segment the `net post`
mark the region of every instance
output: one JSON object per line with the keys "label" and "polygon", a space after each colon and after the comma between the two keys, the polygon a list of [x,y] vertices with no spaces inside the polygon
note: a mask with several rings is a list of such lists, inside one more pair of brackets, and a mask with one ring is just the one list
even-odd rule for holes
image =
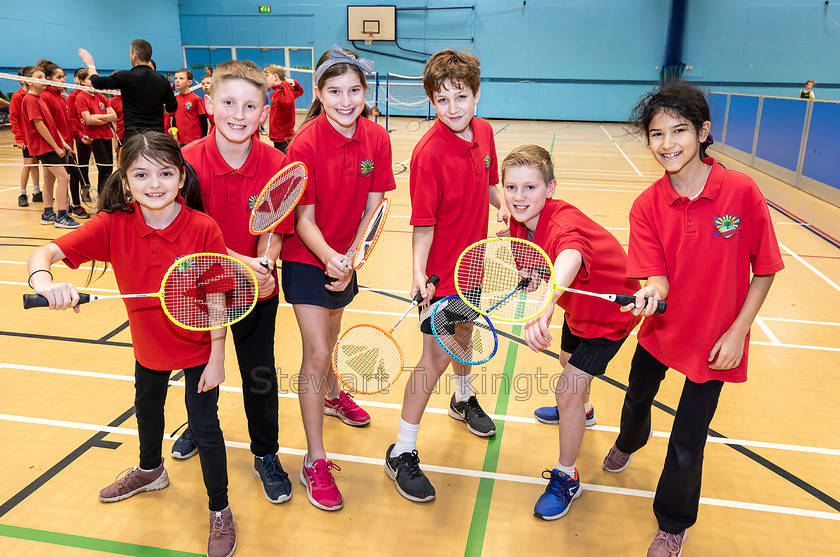
{"label": "net post", "polygon": [[[375,90],[374,97],[375,105],[378,110],[379,104],[378,99],[379,95],[379,91],[380,81],[379,74],[378,70],[375,74]],[[380,115],[379,110],[375,117],[374,121],[378,123],[378,119]]]}
{"label": "net post", "polygon": [[390,71],[386,76],[386,96],[385,103],[386,111],[385,124],[385,128],[389,133],[394,131],[390,129],[389,124],[390,102],[391,98],[390,91]]}

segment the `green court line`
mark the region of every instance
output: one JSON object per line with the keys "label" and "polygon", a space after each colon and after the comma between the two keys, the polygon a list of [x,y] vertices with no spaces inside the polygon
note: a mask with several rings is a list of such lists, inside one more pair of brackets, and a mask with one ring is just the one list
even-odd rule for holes
{"label": "green court line", "polygon": [[556,134],[557,133],[553,134],[550,150],[550,156],[553,156],[553,150],[555,142]]}
{"label": "green court line", "polygon": [[[468,557],[477,557],[481,555],[485,536],[494,484],[494,480],[489,478],[480,478],[479,485],[464,555]],[[506,414],[512,385],[512,377],[519,343],[510,341],[506,356],[503,374],[504,378],[500,384],[500,390],[494,414]],[[495,435],[489,440],[482,471],[487,472],[496,472],[501,446],[505,422],[496,423],[497,429]],[[521,331],[521,325],[514,325],[511,331],[512,335],[519,336]]]}
{"label": "green court line", "polygon": [[109,553],[141,557],[194,557],[204,555],[199,554],[109,540],[100,539],[49,531],[0,524],[0,537],[12,538],[56,545]]}

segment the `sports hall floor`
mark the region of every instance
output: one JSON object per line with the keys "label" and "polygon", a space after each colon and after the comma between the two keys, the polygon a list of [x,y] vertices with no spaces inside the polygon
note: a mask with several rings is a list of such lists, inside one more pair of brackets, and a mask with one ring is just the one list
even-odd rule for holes
{"label": "sports hall floor", "polygon": [[[418,438],[421,462],[438,492],[431,504],[414,504],[401,497],[383,471],[384,450],[395,440],[404,379],[385,394],[356,397],[374,418],[369,428],[355,429],[327,417],[324,444],[342,470],[335,475],[346,502],[344,509],[332,514],[313,508],[297,478],[305,447],[298,404],[289,382],[300,364],[300,339],[291,308],[281,301],[275,350],[280,372],[280,458],[294,482],[294,499],[277,507],[267,501],[253,476],[236,363],[230,340],[219,411],[228,448],[231,505],[236,517],[239,555],[412,555],[435,556],[642,555],[657,529],[651,506],[683,377],[672,371],[662,386],[653,415],[654,437],[623,474],[606,474],[600,466],[616,435],[633,342],[627,342],[591,393],[598,423],[586,433],[578,465],[585,491],[565,518],[547,523],[532,516],[533,504],[543,490],[542,470],[557,461],[557,428],[536,423],[531,414],[536,406],[553,404],[547,384],[559,372],[555,355],[531,353],[518,339],[518,327],[500,325],[500,350],[474,379],[482,405],[495,419],[499,430],[490,442],[472,435],[446,414],[452,382],[433,395]],[[208,528],[207,505],[197,457],[184,463],[167,458],[171,486],[107,506],[98,501],[97,491],[137,461],[137,434],[133,411],[133,359],[122,301],[104,301],[79,313],[21,309],[21,294],[27,292],[24,262],[32,249],[63,232],[39,224],[40,205],[17,208],[19,155],[7,130],[0,134],[0,290],[6,311],[0,317],[0,555],[50,556],[125,555],[203,555]],[[690,531],[683,555],[840,555],[840,414],[837,403],[840,380],[840,210],[757,172],[749,169],[768,199],[785,263],[753,328],[749,382],[725,386],[707,446],[699,521]],[[514,146],[532,142],[551,149],[557,168],[558,196],[575,204],[627,244],[629,208],[634,197],[662,173],[643,144],[618,124],[493,121],[500,161]],[[429,124],[400,118],[391,122],[396,189],[385,235],[358,278],[365,288],[344,316],[344,327],[363,321],[390,327],[406,306],[410,275],[408,164],[412,148]],[[167,405],[167,432],[186,422],[182,382],[174,380]],[[411,319],[395,331],[410,366],[418,360],[421,336]],[[57,266],[56,279],[83,284],[87,272]],[[91,291],[115,291],[112,273],[92,284]],[[722,157],[727,167],[744,170],[744,166]],[[514,388],[500,390],[501,377]]]}

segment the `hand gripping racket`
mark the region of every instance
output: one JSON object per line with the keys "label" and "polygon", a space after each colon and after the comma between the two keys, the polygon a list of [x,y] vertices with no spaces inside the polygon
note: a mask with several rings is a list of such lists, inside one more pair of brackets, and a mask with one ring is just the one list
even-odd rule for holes
{"label": "hand gripping racket", "polygon": [[[635,296],[624,294],[602,294],[560,286],[556,284],[553,262],[538,245],[523,239],[505,237],[482,240],[471,245],[459,257],[455,271],[455,285],[459,296],[472,308],[481,313],[502,321],[513,322],[525,322],[540,314],[551,302],[554,292],[558,290],[596,297],[622,305],[635,303]],[[657,313],[665,313],[668,302],[659,301]]]}
{"label": "hand gripping racket", "polygon": [[[398,379],[402,371],[404,361],[402,350],[392,335],[396,328],[408,314],[423,300],[419,291],[409,307],[390,330],[386,331],[374,325],[360,324],[351,327],[341,335],[334,347],[332,358],[332,367],[337,377],[345,387],[359,394],[374,394],[383,391]],[[439,277],[432,275],[426,283],[436,285],[439,281]]]}
{"label": "hand gripping racket", "polygon": [[459,362],[469,365],[477,365],[487,362],[495,355],[498,345],[497,335],[494,327],[486,315],[480,314],[469,306],[459,296],[449,296],[436,303],[434,309],[431,320],[431,327],[435,338],[441,346],[451,357]]}
{"label": "hand gripping racket", "polygon": [[[79,304],[107,299],[153,297],[160,298],[163,311],[176,325],[189,330],[200,331],[221,328],[241,320],[252,310],[257,300],[257,283],[253,271],[236,259],[226,255],[211,253],[196,253],[179,259],[169,268],[163,278],[160,291],[151,293],[99,296],[80,292]],[[26,293],[23,297],[24,308],[49,307],[49,302],[45,296]]]}
{"label": "hand gripping racket", "polygon": [[[257,235],[273,232],[277,225],[287,217],[294,209],[304,192],[308,176],[306,166],[301,162],[294,162],[283,168],[272,177],[260,193],[254,203],[249,220],[249,229],[252,234]],[[273,235],[270,235],[261,264],[268,269],[268,253],[271,241]]]}

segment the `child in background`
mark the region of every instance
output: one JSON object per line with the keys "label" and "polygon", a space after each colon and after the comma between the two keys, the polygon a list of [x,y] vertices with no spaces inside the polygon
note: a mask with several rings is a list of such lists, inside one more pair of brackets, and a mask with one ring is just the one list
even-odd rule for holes
{"label": "child in background", "polygon": [[189,89],[193,79],[193,73],[185,67],[175,71],[174,84],[178,92],[176,96],[178,107],[174,115],[174,122],[172,115],[167,114],[167,133],[172,128],[177,128],[177,139],[180,145],[186,145],[207,135],[208,127],[204,100]]}
{"label": "child in background", "polygon": [[[636,303],[621,308],[646,317],[640,328],[621,417],[620,432],[602,467],[609,472],[620,472],[628,466],[633,453],[646,444],[651,432],[651,405],[669,366],[686,376],[669,439],[666,458],[652,506],[660,528],[648,551],[648,555],[679,555],[688,528],[697,521],[704,449],[708,432],[724,382],[746,382],[750,328],[768,292],[776,272],[784,268],[765,198],[751,177],[722,167],[712,158],[700,158],[701,147],[711,128],[708,104],[702,91],[679,81],[643,97],[633,111],[632,121],[644,132],[654,159],[665,169],[665,175],[637,197],[631,209],[627,276],[647,280],[636,294]],[[659,299],[668,299],[668,311],[665,315],[654,314]]]}
{"label": "child in background", "polygon": [[121,95],[115,95],[109,99],[108,104],[114,111],[117,117],[115,124],[115,128],[117,148],[117,152],[124,139],[125,133],[125,126],[123,118],[123,101]]}
{"label": "child in background", "polygon": [[285,71],[280,65],[272,64],[263,69],[269,87],[272,91],[270,99],[271,103],[269,119],[269,139],[273,142],[275,147],[285,153],[289,142],[294,134],[295,116],[295,99],[304,94],[304,89],[296,80],[286,76]]}
{"label": "child in background", "polygon": [[[60,134],[48,107],[40,97],[48,86],[37,83],[31,83],[28,91],[22,101],[20,122],[30,154],[38,158],[45,168],[54,178],[54,183],[48,184],[46,178],[44,186],[44,209],[40,220],[41,224],[70,229],[78,227],[79,223],[67,214],[67,195],[69,183],[69,175],[65,167],[68,155],[73,151]],[[46,78],[44,71],[37,65],[30,77],[43,80]]]}
{"label": "child in background", "polygon": [[[385,473],[395,481],[397,489],[407,499],[418,502],[432,501],[436,491],[418,465],[417,437],[423,412],[440,377],[451,363],[455,377],[455,391],[450,401],[449,416],[465,423],[469,432],[481,437],[489,437],[495,434],[495,424],[483,410],[471,390],[471,367],[454,361],[436,341],[431,330],[431,304],[446,296],[455,295],[454,269],[459,255],[467,246],[486,237],[488,225],[488,204],[498,208],[497,220],[506,222],[509,215],[498,187],[498,167],[492,127],[485,120],[474,117],[480,94],[480,64],[475,55],[442,49],[427,61],[423,76],[424,89],[437,113],[437,120],[416,145],[411,156],[410,178],[413,236],[413,275],[411,295],[420,292],[428,306],[422,311],[420,328],[423,335],[423,353],[406,384],[397,440],[386,452]],[[432,273],[441,279],[437,287],[425,284]]]}
{"label": "child in background", "polygon": [[[212,83],[212,71],[211,74],[207,74],[202,77],[201,82],[201,87],[205,95],[205,99],[209,95]],[[206,115],[208,120],[209,129],[208,133],[212,133],[212,128],[214,127],[215,123],[213,115],[208,112]]]}
{"label": "child in background", "polygon": [[[76,97],[83,91],[74,88],[67,97],[68,113],[73,131],[76,149],[76,161],[78,165],[79,173],[71,173],[70,187],[71,191],[78,189],[81,193],[81,199],[86,203],[90,203],[90,184],[88,168],[91,152],[90,145],[92,141],[85,133],[84,125],[76,110]],[[87,77],[89,71],[85,68],[78,68],[74,73],[74,82],[79,86]]]}
{"label": "child in background", "polygon": [[806,84],[804,89],[800,90],[800,98],[805,99],[815,99],[815,95],[812,89],[816,82],[813,80],[807,80]]}
{"label": "child in background", "polygon": [[[113,152],[111,142],[113,135],[113,124],[117,119],[116,113],[113,108],[109,107],[107,100],[101,93],[82,92],[75,98],[76,109],[84,125],[85,135],[91,139],[90,149],[94,156],[98,171],[98,180],[97,191],[100,191],[113,170]],[[82,84],[91,88],[90,75],[83,77]]]}
{"label": "child in background", "polygon": [[295,235],[285,243],[282,252],[282,282],[285,298],[293,307],[302,338],[302,362],[299,374],[298,395],[307,444],[300,480],[306,487],[309,501],[320,510],[334,511],[343,508],[343,499],[331,471],[341,469],[326,457],[323,439],[324,414],[335,416],[350,426],[366,426],[371,417],[342,390],[331,365],[331,353],[340,331],[344,309],[358,292],[356,274],[349,262],[367,221],[387,191],[395,189],[390,139],[385,129],[367,120],[364,97],[367,86],[364,74],[372,72],[373,62],[361,58],[355,53],[335,45],[320,57],[315,70],[315,98],[304,123],[288,148],[289,160],[305,162],[308,170],[307,186],[295,212]]}
{"label": "child in background", "polygon": [[[276,454],[279,448],[278,399],[278,382],[274,351],[275,326],[279,299],[275,263],[282,244],[280,235],[293,232],[293,219],[288,218],[275,229],[276,238],[272,241],[268,270],[260,264],[269,234],[257,236],[250,233],[248,223],[253,202],[270,179],[287,164],[286,156],[254,137],[254,133],[267,115],[265,103],[267,89],[263,75],[253,62],[229,61],[217,66],[213,73],[211,91],[204,101],[208,112],[214,115],[217,123],[213,133],[183,148],[184,158],[194,166],[200,180],[202,197],[208,214],[216,220],[223,232],[228,254],[242,261],[254,271],[258,279],[259,299],[253,311],[231,327],[242,383],[243,400],[250,439],[250,449],[254,456],[252,474],[261,480],[265,497],[274,504],[288,501],[292,496],[292,485]],[[174,458],[187,458],[196,452],[190,425],[172,448]]]}
{"label": "child in background", "polygon": [[[18,207],[29,207],[26,190],[27,184],[31,175],[33,186],[32,202],[43,202],[43,195],[40,189],[38,161],[36,157],[32,156],[29,152],[20,119],[22,101],[28,90],[28,82],[20,81],[21,88],[12,94],[9,109],[9,118],[15,142],[15,147],[22,150],[23,164],[20,176],[20,191],[18,199]],[[18,70],[18,75],[24,77],[30,77],[38,66],[28,66]]]}
{"label": "child in background", "polygon": [[[608,364],[641,319],[630,314],[620,312],[614,304],[600,299],[557,290],[549,307],[524,325],[523,338],[532,350],[539,352],[550,348],[553,338],[549,328],[556,305],[565,309],[559,361],[563,372],[555,391],[559,419],[559,459],[554,467],[542,475],[550,482],[534,508],[535,516],[547,520],[558,519],[567,513],[573,500],[582,494],[576,463],[585,429],[586,413],[585,402],[588,398],[593,377],[604,374]],[[614,235],[566,201],[551,199],[555,191],[554,167],[549,152],[535,144],[515,148],[503,161],[501,167],[503,188],[507,206],[511,214],[510,233],[512,237],[530,240],[545,250],[554,263],[557,286],[591,291],[630,294],[639,289],[639,281],[625,278],[627,255]]]}
{"label": "child in background", "polygon": [[[201,212],[201,197],[195,175],[186,167],[178,146],[173,139],[155,131],[133,136],[123,149],[120,169],[102,187],[98,201],[100,210],[86,226],[35,250],[28,260],[29,281],[34,291],[48,298],[52,309],[78,309],[79,294],[71,283],[53,283],[50,267],[62,259],[73,270],[90,260],[112,263],[120,292],[152,292],[158,289],[166,271],[177,258],[196,252],[225,253],[225,248],[220,229],[213,220]],[[236,539],[232,514],[227,497],[226,451],[217,413],[219,393],[218,385],[224,381],[225,328],[212,331],[191,331],[180,328],[166,317],[158,300],[151,298],[125,298],[135,358],[135,402],[140,448],[140,463],[99,493],[100,501],[107,503],[123,500],[143,492],[163,489],[169,485],[169,478],[163,464],[161,449],[164,432],[164,406],[171,369],[183,369],[186,384],[185,399],[192,430],[199,447],[203,476],[209,500],[210,533],[207,556],[228,557],[234,553]]]}

